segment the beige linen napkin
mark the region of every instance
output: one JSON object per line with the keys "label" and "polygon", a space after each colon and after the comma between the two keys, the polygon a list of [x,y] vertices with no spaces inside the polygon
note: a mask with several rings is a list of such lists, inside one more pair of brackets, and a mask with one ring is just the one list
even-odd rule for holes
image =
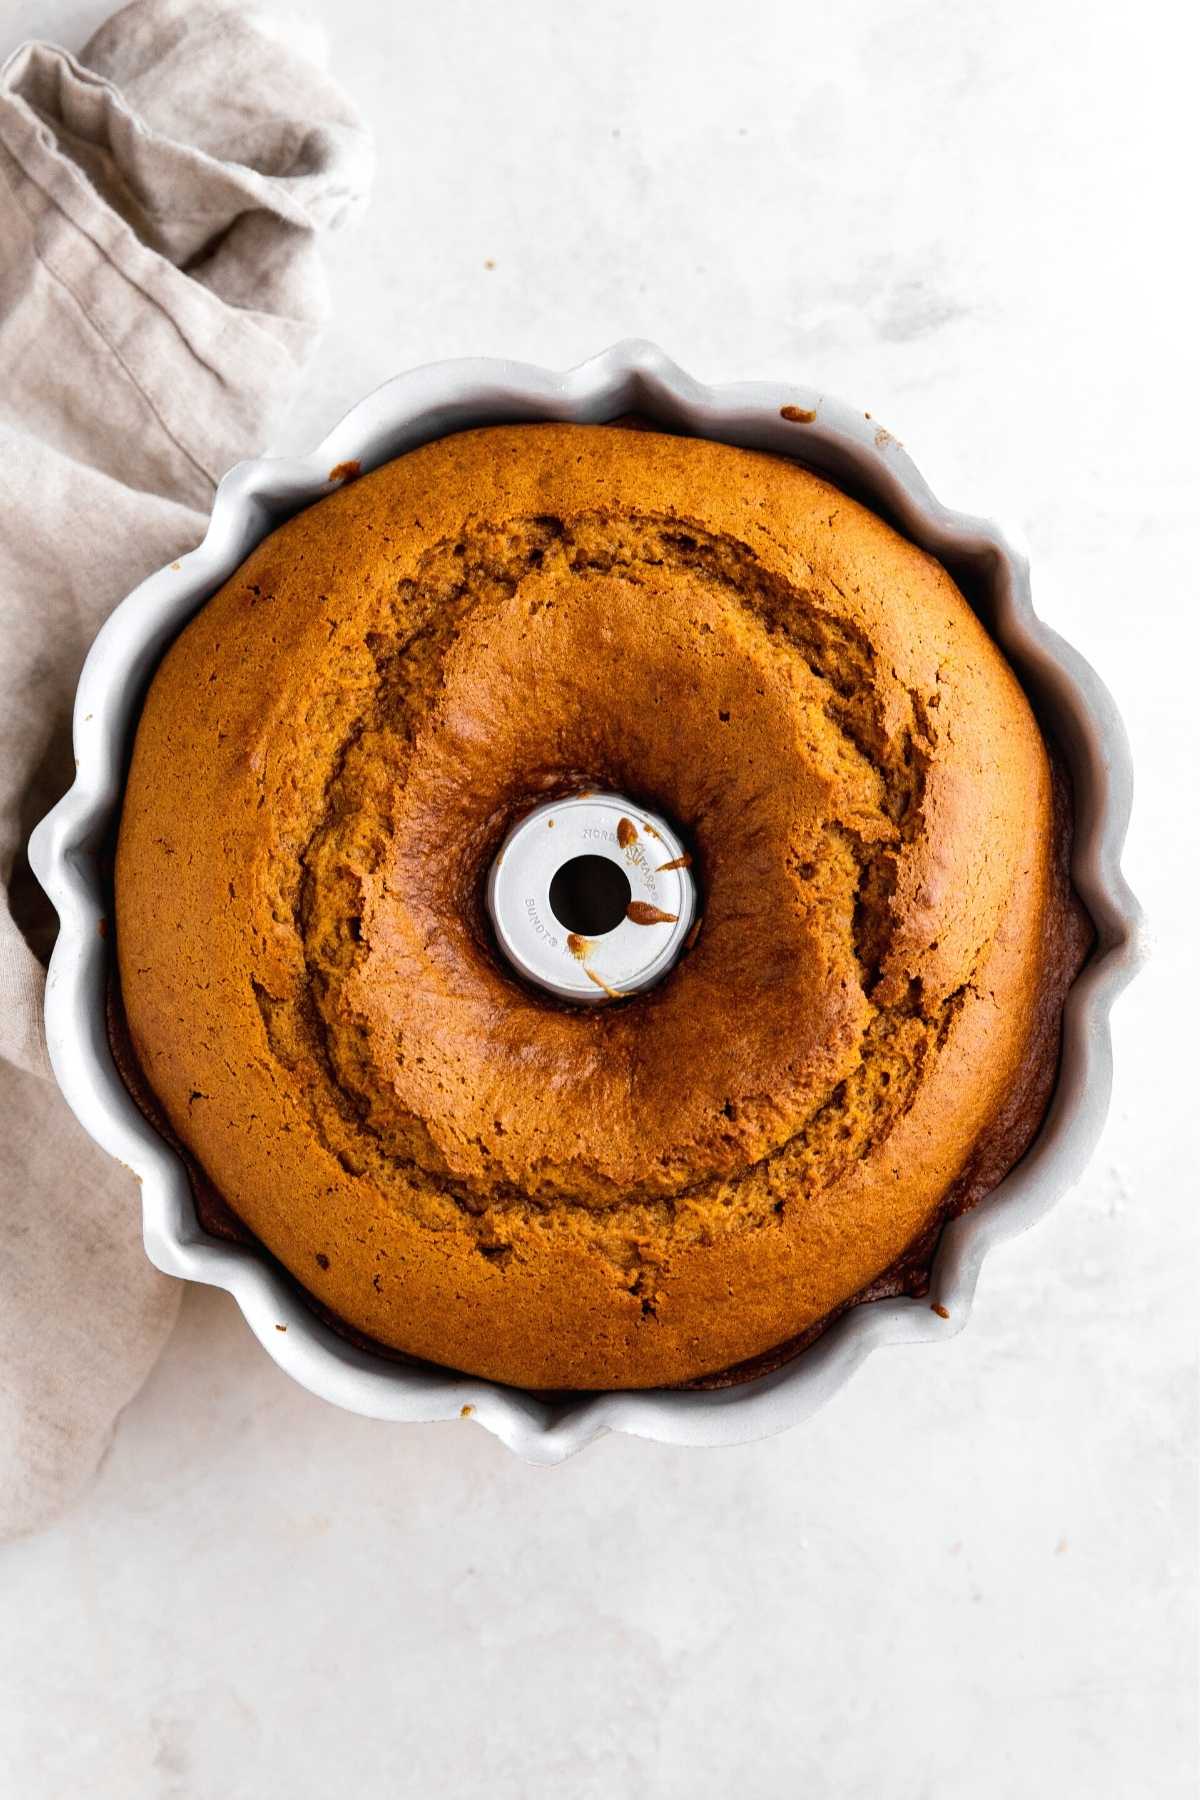
{"label": "beige linen napkin", "polygon": [[347,101],[319,65],[320,41],[306,26],[223,0],[137,0],[110,19],[77,59],[46,44],[25,44],[0,71],[0,916],[0,1538],[51,1519],[82,1489],[105,1450],[116,1414],[145,1380],[176,1314],[179,1287],[153,1270],[141,1251],[138,1195],[130,1177],[86,1139],[52,1085],[41,1031],[42,965],[53,937],[53,917],[29,873],[23,849],[31,826],[71,781],[70,708],[80,664],[102,619],[138,580],[200,539],[216,481],[233,462],[259,450],[326,310],[317,239],[366,198],[371,144]]}

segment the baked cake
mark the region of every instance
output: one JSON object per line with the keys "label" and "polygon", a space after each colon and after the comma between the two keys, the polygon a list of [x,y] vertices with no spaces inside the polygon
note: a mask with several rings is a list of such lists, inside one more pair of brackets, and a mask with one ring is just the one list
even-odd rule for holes
{"label": "baked cake", "polygon": [[[165,1124],[242,1223],[345,1328],[394,1351],[532,1389],[617,1389],[730,1378],[791,1354],[851,1301],[918,1283],[943,1220],[991,1188],[1030,1142],[1053,1086],[1062,998],[1083,956],[1089,927],[1069,887],[1067,791],[1015,675],[945,570],[863,506],[790,461],[716,443],[615,427],[541,425],[480,429],[436,441],[347,484],[274,531],[188,625],[159,667],[138,725],[114,873],[120,992],[135,1057]],[[626,794],[670,821],[691,854],[702,922],[670,974],[644,993],[584,1008],[523,983],[496,948],[482,894],[504,834],[537,802],[594,788]]]}

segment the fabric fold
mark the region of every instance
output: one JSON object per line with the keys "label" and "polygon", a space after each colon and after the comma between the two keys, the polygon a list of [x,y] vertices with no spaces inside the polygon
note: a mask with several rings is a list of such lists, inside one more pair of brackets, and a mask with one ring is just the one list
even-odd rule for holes
{"label": "fabric fold", "polygon": [[27,832],[70,780],[69,708],[83,657],[105,615],[142,577],[199,541],[216,482],[231,464],[260,450],[327,314],[320,239],[364,205],[371,175],[371,139],[324,67],[312,28],[222,0],[135,0],[106,23],[77,58],[49,44],[24,44],[0,70],[0,497],[0,883],[0,1123],[7,1147],[0,1203],[5,1249],[0,1322],[0,1536],[29,1529],[65,1506],[90,1477],[118,1413],[151,1368],[178,1307],[178,1286],[152,1269],[141,1249],[137,1191],[129,1177],[76,1128],[50,1079],[41,1026],[45,958],[54,922],[24,860]]}

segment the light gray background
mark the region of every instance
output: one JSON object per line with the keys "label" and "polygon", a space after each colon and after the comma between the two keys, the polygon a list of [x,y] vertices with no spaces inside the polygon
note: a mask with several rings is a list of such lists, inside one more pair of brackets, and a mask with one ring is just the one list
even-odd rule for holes
{"label": "light gray background", "polygon": [[[1195,847],[1196,411],[1192,8],[1095,0],[603,5],[312,0],[338,71],[379,134],[380,172],[370,220],[336,245],[334,321],[279,443],[304,449],[361,393],[410,363],[463,353],[506,353],[562,366],[628,333],[654,337],[704,379],[767,375],[811,382],[859,403],[903,437],[946,501],[1023,524],[1032,543],[1040,609],[1096,662],[1126,710],[1141,776],[1128,868],[1158,927],[1158,961],[1119,1005],[1114,1117],[1089,1177],[1051,1220],[988,1262],[970,1329],[948,1347],[880,1354],[824,1414],[788,1437],[737,1451],[692,1453],[609,1439],[554,1473],[522,1467],[474,1425],[391,1429],[338,1414],[289,1384],[259,1350],[225,1296],[193,1289],[162,1364],[124,1419],[92,1495],[67,1522],[3,1555],[0,1585],[0,1789],[20,1800],[403,1796],[826,1800],[1175,1800],[1196,1784],[1196,1428]],[[108,9],[64,0],[0,0],[1,49],[34,34],[77,46]]]}

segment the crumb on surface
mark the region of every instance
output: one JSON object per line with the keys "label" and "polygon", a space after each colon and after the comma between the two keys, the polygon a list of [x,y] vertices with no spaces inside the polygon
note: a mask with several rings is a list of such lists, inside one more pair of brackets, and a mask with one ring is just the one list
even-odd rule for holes
{"label": "crumb on surface", "polygon": [[780,410],[780,417],[789,422],[802,423],[811,423],[815,421],[817,414],[815,409],[806,409],[793,405],[785,405]]}
{"label": "crumb on surface", "polygon": [[361,472],[361,462],[355,459],[339,462],[329,472],[327,479],[331,482],[347,482],[358,476]]}
{"label": "crumb on surface", "polygon": [[940,1303],[931,1303],[931,1310],[942,1319],[950,1319],[950,1314],[947,1308]]}

